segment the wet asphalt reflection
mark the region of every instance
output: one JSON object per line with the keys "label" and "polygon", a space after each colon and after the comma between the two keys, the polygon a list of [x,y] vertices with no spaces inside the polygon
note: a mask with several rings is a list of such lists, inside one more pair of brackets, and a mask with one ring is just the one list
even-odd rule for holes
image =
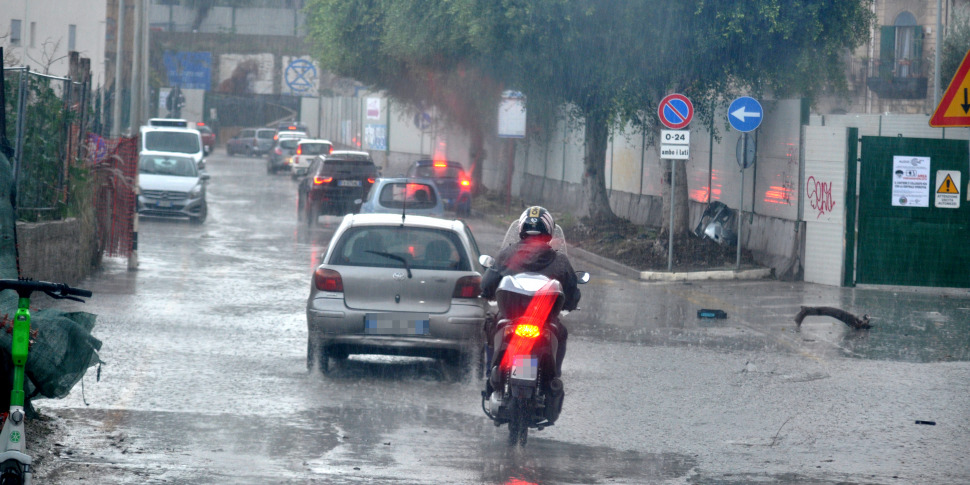
{"label": "wet asphalt reflection", "polygon": [[[95,335],[104,341],[102,379],[95,383],[92,372],[65,400],[36,402],[38,408],[62,421],[70,434],[35,476],[47,483],[76,483],[81,477],[107,484],[174,483],[471,483],[524,484],[613,483],[748,483],[759,480],[799,483],[959,483],[970,479],[963,457],[970,427],[965,400],[970,384],[966,333],[968,298],[956,296],[933,308],[928,297],[910,297],[778,282],[663,284],[635,282],[574,259],[574,267],[592,272],[594,280],[583,288],[582,310],[566,316],[572,336],[564,369],[567,394],[563,414],[556,426],[531,434],[525,449],[508,449],[506,427],[495,428],[481,412],[479,380],[456,380],[453,370],[435,360],[352,356],[326,377],[307,373],[305,305],[312,273],[340,218],[322,217],[314,228],[296,221],[296,183],[287,175],[267,176],[263,159],[210,157],[209,219],[203,224],[157,219],[140,220],[138,271],[126,271],[127,261],[108,257],[102,271],[81,284],[96,293],[86,304],[71,307],[99,314]],[[791,317],[804,304],[832,305],[872,314],[877,328],[864,335],[828,320],[810,318],[797,330]],[[473,218],[470,224],[483,251],[494,253],[504,231]],[[723,308],[728,320],[697,319],[697,308]],[[939,426],[914,426],[914,419],[933,419]],[[933,468],[915,457],[934,456]]]}

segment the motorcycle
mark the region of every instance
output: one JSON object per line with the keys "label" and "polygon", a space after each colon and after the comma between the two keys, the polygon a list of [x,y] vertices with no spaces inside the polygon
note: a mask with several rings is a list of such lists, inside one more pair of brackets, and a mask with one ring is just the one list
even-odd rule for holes
{"label": "motorcycle", "polygon": [[[561,378],[556,376],[556,357],[559,343],[560,325],[558,319],[566,296],[560,282],[537,273],[524,272],[503,276],[495,292],[495,296],[501,320],[489,320],[494,327],[486,330],[486,350],[487,388],[481,392],[483,413],[497,426],[508,424],[510,446],[525,446],[530,427],[540,431],[556,422],[561,412],[565,392]],[[483,255],[479,263],[488,268],[495,263],[491,256]],[[589,273],[577,272],[578,283],[589,282]],[[556,249],[565,252],[564,240]],[[499,358],[493,367],[493,355]],[[561,236],[561,229],[557,226],[557,236]],[[492,345],[498,346],[495,353]]]}

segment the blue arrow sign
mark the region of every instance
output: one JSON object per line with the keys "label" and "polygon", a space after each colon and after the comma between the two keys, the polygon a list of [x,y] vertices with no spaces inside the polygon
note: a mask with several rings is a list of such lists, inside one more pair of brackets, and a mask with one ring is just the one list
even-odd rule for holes
{"label": "blue arrow sign", "polygon": [[744,96],[736,99],[731,103],[728,109],[728,120],[732,127],[741,132],[749,132],[758,128],[762,122],[763,116],[763,109],[761,105],[758,101],[750,97]]}

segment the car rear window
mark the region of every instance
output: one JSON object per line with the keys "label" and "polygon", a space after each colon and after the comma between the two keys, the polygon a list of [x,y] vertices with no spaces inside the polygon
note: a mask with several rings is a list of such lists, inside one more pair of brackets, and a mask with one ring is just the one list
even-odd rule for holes
{"label": "car rear window", "polygon": [[434,189],[426,184],[416,183],[390,183],[384,184],[378,197],[378,201],[382,206],[390,208],[398,208],[427,209],[434,208],[437,204],[437,199]]}
{"label": "car rear window", "polygon": [[302,155],[317,155],[326,154],[330,152],[331,144],[327,143],[303,143],[299,146],[301,146]]}
{"label": "car rear window", "polygon": [[456,179],[460,177],[461,169],[452,166],[442,167],[422,166],[420,167],[415,167],[409,175],[411,176],[425,178],[449,178]]}
{"label": "car rear window", "polygon": [[259,130],[256,134],[257,138],[262,139],[272,139],[275,133],[273,130],[267,130],[269,129],[265,130]]}
{"label": "car rear window", "polygon": [[299,143],[299,139],[293,138],[291,139],[281,139],[279,142],[280,147],[288,149],[295,149]]}
{"label": "car rear window", "polygon": [[334,176],[365,176],[376,175],[376,167],[372,161],[366,160],[354,160],[332,159],[326,159],[322,170],[323,174]]}
{"label": "car rear window", "polygon": [[196,153],[201,151],[199,135],[195,132],[186,132],[150,131],[145,134],[145,140],[144,144],[146,150],[155,151],[185,153]]}
{"label": "car rear window", "polygon": [[396,225],[392,226],[365,226],[351,229],[344,233],[334,248],[331,264],[340,265],[375,267],[404,268],[403,259],[411,269],[420,269],[470,271],[469,261],[461,249],[460,239],[453,232],[429,228],[418,228]]}

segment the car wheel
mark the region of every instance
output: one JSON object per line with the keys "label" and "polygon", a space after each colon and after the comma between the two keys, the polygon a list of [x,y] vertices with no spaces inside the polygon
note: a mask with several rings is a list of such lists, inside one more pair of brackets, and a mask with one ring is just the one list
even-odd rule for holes
{"label": "car wheel", "polygon": [[313,204],[308,201],[306,204],[306,221],[308,226],[312,227],[318,222],[318,218],[320,214],[319,208],[317,208],[315,204]]}
{"label": "car wheel", "polygon": [[329,362],[330,357],[326,347],[313,337],[308,337],[307,354],[307,368],[309,372],[313,372],[315,369],[318,370],[323,374],[328,374],[330,369]]}
{"label": "car wheel", "polygon": [[193,217],[190,217],[190,221],[195,224],[202,224],[206,220],[207,216],[207,205],[204,201],[198,215]]}

